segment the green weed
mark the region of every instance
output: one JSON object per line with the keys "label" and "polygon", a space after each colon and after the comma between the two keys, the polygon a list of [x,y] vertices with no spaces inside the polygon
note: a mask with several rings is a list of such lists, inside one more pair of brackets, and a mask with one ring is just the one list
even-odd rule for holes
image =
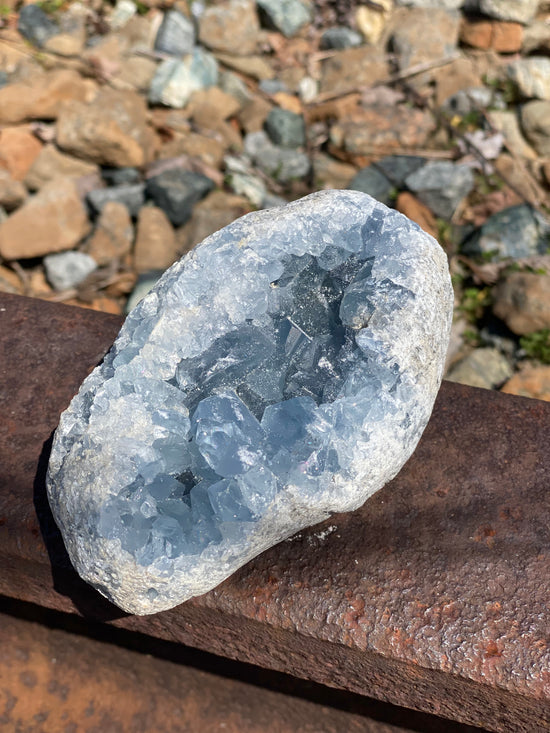
{"label": "green weed", "polygon": [[474,324],[482,317],[485,310],[491,303],[490,289],[486,287],[480,289],[472,287],[464,289],[459,310],[463,312],[468,322]]}
{"label": "green weed", "polygon": [[525,352],[528,357],[535,359],[544,364],[550,364],[550,329],[544,329],[521,337],[520,340],[520,346]]}

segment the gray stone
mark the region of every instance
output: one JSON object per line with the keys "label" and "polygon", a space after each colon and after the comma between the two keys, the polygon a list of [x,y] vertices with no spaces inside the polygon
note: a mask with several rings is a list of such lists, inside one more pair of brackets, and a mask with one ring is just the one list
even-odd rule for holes
{"label": "gray stone", "polygon": [[486,346],[490,346],[496,349],[507,358],[511,366],[515,362],[518,349],[517,343],[514,339],[510,338],[508,330],[496,323],[491,324],[482,328],[479,332],[479,337],[482,345]]}
{"label": "gray stone", "polygon": [[132,218],[136,218],[141,208],[145,202],[145,183],[137,183],[135,184],[114,186],[105,188],[96,189],[87,194],[86,199],[92,210],[96,215],[100,213],[107,202],[111,201],[115,201],[124,205],[128,210]]}
{"label": "gray stone", "polygon": [[483,347],[476,349],[455,365],[451,369],[445,376],[447,380],[485,389],[492,389],[500,386],[512,376],[513,370],[508,359],[495,348],[491,347]]}
{"label": "gray stone", "polygon": [[535,98],[543,100],[550,100],[550,58],[539,56],[533,56],[531,57],[519,59],[509,64],[508,69],[508,75],[510,79],[516,83],[522,95],[527,98]]}
{"label": "gray stone", "polygon": [[261,203],[261,209],[269,209],[285,205],[289,202],[281,196],[269,193],[266,193]]}
{"label": "gray stone", "polygon": [[257,4],[262,18],[268,26],[283,33],[287,37],[292,37],[299,31],[301,27],[312,21],[312,14],[311,7],[301,0],[257,0]]}
{"label": "gray stone", "polygon": [[332,49],[339,50],[355,47],[362,45],[363,41],[361,34],[349,28],[340,26],[327,29],[322,35],[320,39],[320,50],[327,50]]}
{"label": "gray stone", "polygon": [[399,189],[404,188],[407,177],[424,166],[426,163],[426,159],[419,156],[397,155],[386,156],[377,161],[373,165],[391,182],[393,186]]}
{"label": "gray stone", "polygon": [[406,182],[407,187],[416,195],[419,200],[430,208],[436,216],[448,219],[452,216],[456,208],[465,196],[473,189],[474,183],[473,175],[470,167],[462,164],[456,164],[446,161],[428,163],[418,170],[407,177]]}
{"label": "gray stone", "polygon": [[168,59],[160,64],[152,81],[149,93],[149,100],[151,104],[161,104],[175,108],[183,108],[189,100],[193,92],[216,85],[218,80],[218,69],[216,60],[212,55],[200,48],[196,49],[182,60],[174,59]]}
{"label": "gray stone", "polygon": [[245,151],[260,170],[281,183],[287,183],[302,178],[308,174],[311,166],[308,156],[304,153],[274,145],[263,130],[255,133],[250,133],[245,137],[244,144]]}
{"label": "gray stone", "polygon": [[287,148],[297,148],[305,145],[306,139],[305,125],[303,116],[275,106],[269,113],[264,124],[265,129],[269,137],[274,144]]}
{"label": "gray stone", "polygon": [[484,255],[494,261],[523,258],[546,253],[550,244],[549,238],[550,228],[539,213],[526,203],[507,208],[491,216],[461,247],[463,253],[469,255]]}
{"label": "gray stone", "polygon": [[479,10],[490,17],[506,21],[512,21],[527,24],[535,17],[540,0],[479,0]]}
{"label": "gray stone", "polygon": [[225,92],[237,99],[244,108],[252,99],[252,95],[243,80],[233,72],[229,71],[220,72],[219,81],[219,87]]}
{"label": "gray stone", "polygon": [[58,24],[49,16],[45,13],[39,5],[30,4],[22,7],[19,13],[17,28],[21,35],[36,46],[41,47],[52,37],[58,34],[60,30]]}
{"label": "gray stone", "polygon": [[288,92],[288,88],[286,84],[282,81],[276,78],[271,79],[264,79],[259,82],[259,86],[260,90],[266,94],[271,95],[275,94],[279,92]]}
{"label": "gray stone", "polygon": [[175,226],[181,226],[190,218],[194,204],[204,197],[214,186],[214,182],[209,178],[201,174],[177,168],[173,168],[148,179],[146,185],[147,195],[164,211],[171,223]]}
{"label": "gray stone", "polygon": [[47,279],[54,289],[61,291],[73,288],[79,284],[98,267],[94,259],[85,253],[74,251],[67,251],[46,256],[43,261]]}
{"label": "gray stone", "polygon": [[533,146],[538,154],[544,157],[550,157],[550,101],[535,100],[523,105],[521,109],[521,124],[526,137]]}
{"label": "gray stone", "polygon": [[145,614],[164,610],[212,588],[260,552],[302,528],[326,519],[331,513],[354,510],[395,475],[413,451],[428,420],[440,384],[450,328],[453,298],[445,253],[435,241],[409,220],[358,191],[323,191],[279,208],[249,214],[209,237],[165,273],[153,289],[129,315],[111,351],[87,379],[61,419],[53,443],[47,479],[48,498],[71,560],[82,577],[127,612]]}
{"label": "gray stone", "polygon": [[137,12],[137,5],[131,0],[118,0],[109,19],[109,23],[111,30],[118,30],[124,27],[128,22]]}
{"label": "gray stone", "polygon": [[165,13],[155,39],[154,48],[156,51],[179,57],[192,52],[195,44],[195,31],[193,22],[180,12],[176,10],[170,10]]}
{"label": "gray stone", "polygon": [[264,182],[258,175],[254,175],[250,161],[247,159],[229,155],[224,158],[227,182],[230,187],[236,194],[244,196],[256,207],[261,208],[267,195],[267,190]]}
{"label": "gray stone", "polygon": [[462,89],[447,98],[442,106],[449,113],[464,116],[476,111],[480,108],[482,109],[494,106],[495,98],[495,94],[492,89],[485,87],[473,87],[466,89]]}
{"label": "gray stone", "polygon": [[373,164],[360,170],[352,179],[349,184],[348,188],[352,190],[356,190],[370,195],[384,204],[389,205],[392,201],[392,195],[394,187],[390,180],[380,171]]}
{"label": "gray stone", "polygon": [[129,167],[124,167],[120,168],[103,168],[101,172],[102,178],[111,186],[122,186],[136,184],[141,181],[141,176],[140,172],[137,168]]}

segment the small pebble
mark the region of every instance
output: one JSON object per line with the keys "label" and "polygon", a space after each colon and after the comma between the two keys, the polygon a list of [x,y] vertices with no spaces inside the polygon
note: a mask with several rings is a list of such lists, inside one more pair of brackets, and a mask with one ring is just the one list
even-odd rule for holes
{"label": "small pebble", "polygon": [[73,288],[79,284],[98,267],[95,260],[90,256],[81,252],[71,251],[47,255],[43,261],[47,278],[49,282],[55,290],[61,291]]}

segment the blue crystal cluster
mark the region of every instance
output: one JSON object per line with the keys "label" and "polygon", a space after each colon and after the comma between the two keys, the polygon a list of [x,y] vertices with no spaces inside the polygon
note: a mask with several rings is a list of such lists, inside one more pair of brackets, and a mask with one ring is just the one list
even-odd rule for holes
{"label": "blue crystal cluster", "polygon": [[[225,561],[233,555],[238,566],[251,556],[248,546],[285,491],[313,504],[330,493],[378,471],[369,466],[368,444],[389,419],[394,438],[410,453],[431,409],[417,409],[423,384],[411,374],[408,352],[401,349],[402,331],[426,331],[417,302],[426,282],[416,270],[419,251],[411,242],[428,239],[414,224],[365,195],[350,191],[319,193],[275,212],[260,212],[244,217],[207,239],[192,254],[172,267],[155,288],[132,312],[103,364],[88,378],[59,425],[50,466],[49,497],[63,494],[62,486],[82,482],[83,465],[92,484],[103,483],[80,516],[79,531],[89,543],[115,542],[139,565],[169,576],[181,565],[195,568],[201,556]],[[449,320],[447,314],[431,336],[445,340]],[[401,456],[388,458],[390,474],[404,461]],[[58,522],[67,532],[69,519],[58,508]],[[286,516],[280,531],[287,535],[292,524]]]}

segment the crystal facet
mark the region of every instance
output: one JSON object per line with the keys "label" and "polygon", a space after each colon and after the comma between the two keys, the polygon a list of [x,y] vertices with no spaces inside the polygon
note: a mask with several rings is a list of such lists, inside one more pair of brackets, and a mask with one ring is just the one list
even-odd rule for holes
{"label": "crystal facet", "polygon": [[445,254],[435,241],[409,220],[359,191],[323,191],[277,209],[249,214],[213,235],[165,273],[156,286],[129,315],[109,354],[87,379],[63,416],[55,436],[48,474],[49,501],[73,562],[81,576],[126,611],[144,614],[166,609],[214,587],[252,557],[298,530],[327,518],[331,513],[355,509],[396,474],[413,451],[428,420],[441,379],[452,314],[452,292]]}

